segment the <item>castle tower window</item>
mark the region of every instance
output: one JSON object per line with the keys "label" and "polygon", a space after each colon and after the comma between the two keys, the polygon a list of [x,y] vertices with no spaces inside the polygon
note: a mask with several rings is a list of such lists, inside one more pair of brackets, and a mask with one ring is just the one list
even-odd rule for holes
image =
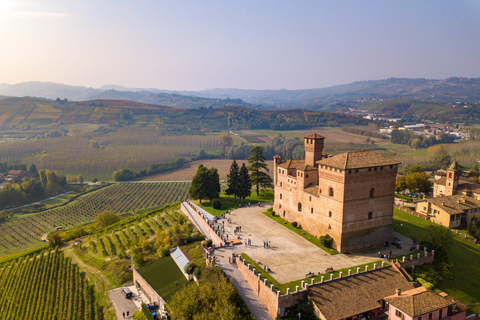
{"label": "castle tower window", "polygon": [[328,217],[332,217],[332,212],[330,210],[328,213]]}
{"label": "castle tower window", "polygon": [[280,194],[279,198],[282,199],[282,194]]}
{"label": "castle tower window", "polygon": [[313,208],[311,208],[311,212],[313,215]]}
{"label": "castle tower window", "polygon": [[452,173],[450,171],[449,176],[449,178],[452,178]]}
{"label": "castle tower window", "polygon": [[331,186],[329,189],[329,196],[333,197],[334,195],[334,190]]}
{"label": "castle tower window", "polygon": [[369,212],[368,215],[368,219],[372,219],[373,217],[373,212]]}
{"label": "castle tower window", "polygon": [[328,229],[331,229],[331,225],[328,225]]}
{"label": "castle tower window", "polygon": [[308,178],[308,174],[306,174],[305,177]]}
{"label": "castle tower window", "polygon": [[393,165],[390,165],[390,169],[393,169]]}
{"label": "castle tower window", "polygon": [[309,197],[309,201],[313,200],[312,199],[310,195]]}
{"label": "castle tower window", "polygon": [[370,198],[373,198],[374,196],[374,188],[371,188],[370,191]]}
{"label": "castle tower window", "polygon": [[280,182],[280,187],[284,186],[283,185],[283,182]]}
{"label": "castle tower window", "polygon": [[302,204],[300,203],[298,203],[298,211],[301,212],[302,210]]}

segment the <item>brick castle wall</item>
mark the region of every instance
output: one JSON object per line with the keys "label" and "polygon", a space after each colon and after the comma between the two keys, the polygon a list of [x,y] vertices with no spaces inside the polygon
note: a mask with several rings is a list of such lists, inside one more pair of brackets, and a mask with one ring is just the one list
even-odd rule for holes
{"label": "brick castle wall", "polygon": [[208,224],[194,209],[190,207],[187,209],[188,204],[184,202],[181,205],[181,210],[191,221],[194,225],[196,225],[196,221],[195,221],[186,210],[190,209],[190,212],[196,216],[198,221],[202,226],[204,230],[208,233],[208,237],[212,240],[216,247],[221,247],[223,246],[223,242],[221,238],[216,234],[214,230],[212,230]]}

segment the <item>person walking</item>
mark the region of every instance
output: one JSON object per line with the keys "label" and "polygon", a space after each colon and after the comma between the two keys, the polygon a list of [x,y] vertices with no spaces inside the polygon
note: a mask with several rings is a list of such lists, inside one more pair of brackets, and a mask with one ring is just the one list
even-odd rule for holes
{"label": "person walking", "polygon": [[125,312],[123,312],[123,318],[125,318]]}
{"label": "person walking", "polygon": [[127,318],[129,317],[129,311],[126,312]]}

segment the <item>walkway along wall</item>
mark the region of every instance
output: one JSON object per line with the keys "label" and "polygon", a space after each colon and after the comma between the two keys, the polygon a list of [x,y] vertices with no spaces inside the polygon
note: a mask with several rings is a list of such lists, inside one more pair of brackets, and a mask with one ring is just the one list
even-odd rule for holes
{"label": "walkway along wall", "polygon": [[[286,316],[289,308],[296,306],[298,302],[307,298],[309,287],[321,285],[330,281],[336,281],[341,278],[353,276],[360,273],[369,272],[373,272],[378,269],[385,267],[386,262],[382,261],[380,267],[374,264],[374,268],[370,271],[367,265],[362,272],[359,267],[351,269],[355,272],[348,270],[348,274],[343,275],[341,271],[338,278],[334,279],[331,273],[330,278],[326,279],[322,275],[320,282],[315,283],[314,278],[311,278],[309,283],[302,281],[301,286],[297,286],[295,292],[290,292],[290,288],[287,288],[287,293],[281,296],[280,291],[275,291],[273,284],[268,284],[267,279],[262,279],[260,274],[242,259],[237,256],[236,264],[240,272],[247,282],[257,295],[262,303],[266,306],[269,313],[273,318]],[[408,260],[404,257],[402,261],[398,261],[404,269],[413,265],[421,265],[434,262],[434,250],[430,254],[425,251],[423,256],[420,252],[415,256],[411,254]]]}
{"label": "walkway along wall", "polygon": [[[182,202],[181,206],[181,210],[191,221],[194,225],[197,225],[197,223],[193,217],[190,215],[194,215],[200,224],[207,234],[205,234],[206,237],[211,239],[215,245],[217,247],[221,247],[223,246],[223,242],[219,235],[216,234],[214,230],[211,229],[211,228],[205,219],[193,208],[189,206],[187,202]],[[198,231],[202,232],[202,230]]]}

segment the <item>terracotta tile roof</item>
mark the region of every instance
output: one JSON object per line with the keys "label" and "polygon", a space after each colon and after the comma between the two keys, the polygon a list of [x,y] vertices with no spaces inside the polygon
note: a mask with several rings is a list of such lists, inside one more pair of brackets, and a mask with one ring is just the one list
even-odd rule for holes
{"label": "terracotta tile roof", "polygon": [[414,288],[412,284],[405,279],[400,273],[389,266],[389,267],[378,269],[331,281],[326,282],[323,284],[309,287],[309,297],[315,306],[323,315],[328,320],[332,320],[343,319],[381,307],[380,300],[395,293],[396,287],[406,291]]}
{"label": "terracotta tile roof", "polygon": [[445,186],[446,184],[446,177],[444,177],[446,176],[442,177],[434,181],[435,184],[441,185]]}
{"label": "terracotta tile roof", "polygon": [[298,167],[297,166],[297,170],[306,171],[312,171],[317,170],[317,168],[313,166],[303,164],[305,165]]}
{"label": "terracotta tile roof", "polygon": [[18,175],[22,173],[22,170],[11,170],[7,173],[10,175]]}
{"label": "terracotta tile roof", "polygon": [[450,298],[442,296],[424,287],[420,287],[412,290],[401,292],[399,296],[395,295],[383,298],[385,301],[399,309],[403,312],[412,317],[417,317],[455,304],[454,300]]}
{"label": "terracotta tile roof", "polygon": [[480,201],[479,201],[472,197],[463,195],[450,195],[452,196],[447,196],[424,199],[427,201],[443,210],[448,214],[457,214],[462,212],[467,209],[480,208]]}
{"label": "terracotta tile roof", "polygon": [[387,158],[379,154],[372,151],[359,151],[357,152],[348,152],[328,158],[317,161],[316,163],[320,165],[324,165],[340,169],[353,169],[369,167],[389,165],[395,165],[400,163],[395,160]]}
{"label": "terracotta tile roof", "polygon": [[288,169],[294,168],[297,168],[305,165],[305,160],[303,159],[292,159],[281,163],[277,166]]}
{"label": "terracotta tile roof", "polygon": [[305,192],[315,195],[318,195],[319,193],[319,186],[312,184],[308,184],[310,185],[307,185],[304,189]]}
{"label": "terracotta tile roof", "polygon": [[316,133],[311,133],[313,134],[310,134],[304,137],[305,138],[319,139],[323,139],[326,138]]}

